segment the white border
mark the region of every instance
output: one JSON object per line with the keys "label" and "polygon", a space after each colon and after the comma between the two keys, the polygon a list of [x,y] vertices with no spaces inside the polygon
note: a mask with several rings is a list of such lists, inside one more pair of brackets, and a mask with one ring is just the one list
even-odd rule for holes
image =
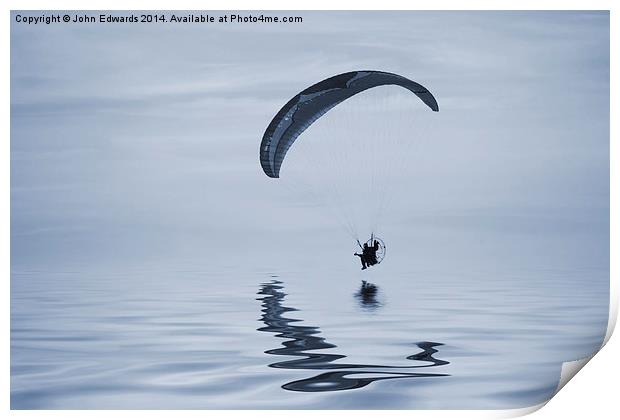
{"label": "white border", "polygon": [[[561,1],[553,0],[468,0],[404,1],[384,0],[378,2],[310,0],[298,1],[265,0],[260,2],[261,10],[409,10],[611,10],[611,102],[610,115],[619,115],[617,84],[614,77],[618,72],[617,35],[619,5],[615,0],[565,0]],[[585,368],[579,380],[579,386],[570,384],[551,401],[550,407],[535,414],[539,418],[580,418],[598,413],[595,417],[600,419],[613,418],[613,413],[617,413],[612,384],[616,383],[618,344],[616,339],[597,356],[592,364],[592,370]],[[214,1],[178,0],[172,2],[159,1],[95,0],[87,3],[74,0],[66,0],[54,2],[39,0],[6,0],[1,4],[4,10],[0,43],[5,64],[10,62],[10,10],[83,10],[246,10],[257,9],[256,3],[248,0]],[[2,68],[4,85],[5,99],[2,105],[2,118],[5,135],[2,147],[3,161],[0,172],[0,182],[3,192],[0,228],[0,266],[6,275],[4,284],[5,304],[1,320],[5,334],[5,342],[1,349],[3,362],[1,367],[3,375],[2,398],[3,407],[8,411],[10,403],[10,364],[9,360],[10,324],[10,234],[10,153],[9,134],[10,90],[9,65]],[[254,411],[250,413],[234,411],[151,411],[147,413],[135,410],[131,411],[115,411],[113,416],[127,418],[147,415],[151,418],[158,419],[179,416],[204,419],[205,415],[221,418],[235,418],[239,415],[250,415],[259,419],[288,418],[292,416],[303,419],[317,416],[370,418],[380,414],[373,411],[293,411]],[[541,405],[524,409],[491,411],[390,411],[390,417],[401,418],[421,417],[426,418],[500,418],[524,415],[537,410]],[[23,418],[47,417],[52,418],[107,418],[111,413],[104,411],[69,411],[10,411],[11,416]],[[618,214],[617,123],[611,118],[611,215]],[[605,340],[607,344],[615,325],[618,311],[617,264],[612,257],[610,270],[611,284],[610,321]],[[618,220],[612,216],[610,254],[618,256]],[[567,369],[574,368],[578,363],[569,364]],[[582,394],[573,394],[577,390]]]}

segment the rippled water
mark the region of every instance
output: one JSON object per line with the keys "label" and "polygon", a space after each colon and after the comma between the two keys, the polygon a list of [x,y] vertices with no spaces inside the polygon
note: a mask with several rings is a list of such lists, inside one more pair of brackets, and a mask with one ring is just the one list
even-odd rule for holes
{"label": "rippled water", "polygon": [[528,406],[549,398],[556,388],[562,362],[586,356],[600,345],[607,325],[607,273],[593,271],[482,272],[454,273],[440,270],[391,273],[388,279],[377,270],[372,282],[362,286],[359,277],[312,272],[250,273],[231,269],[218,271],[130,270],[120,274],[99,275],[81,272],[14,272],[12,276],[11,326],[11,403],[13,409],[110,408],[331,408],[335,409],[398,408],[512,408]]}

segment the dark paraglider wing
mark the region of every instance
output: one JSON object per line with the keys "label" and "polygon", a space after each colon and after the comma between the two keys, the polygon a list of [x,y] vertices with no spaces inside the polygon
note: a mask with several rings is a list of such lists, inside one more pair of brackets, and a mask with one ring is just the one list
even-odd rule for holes
{"label": "dark paraglider wing", "polygon": [[284,105],[269,124],[263,136],[260,148],[260,160],[262,168],[266,175],[272,178],[278,178],[281,166],[286,153],[300,134],[319,118],[341,102],[367,89],[385,85],[396,85],[407,89],[416,95],[433,111],[439,111],[437,102],[431,93],[421,85],[400,75],[377,71],[355,71],[334,76],[313,85],[299,93]]}

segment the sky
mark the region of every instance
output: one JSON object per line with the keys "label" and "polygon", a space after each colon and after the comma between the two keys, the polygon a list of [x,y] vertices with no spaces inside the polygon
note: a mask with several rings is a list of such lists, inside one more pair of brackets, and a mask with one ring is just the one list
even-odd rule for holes
{"label": "sky", "polygon": [[[285,102],[305,87],[337,73],[372,68],[404,75],[426,86],[440,102],[439,114],[421,117],[425,110],[405,93],[389,88],[343,103],[308,130],[289,166],[295,167],[304,150],[311,154],[331,135],[349,169],[358,167],[353,150],[371,136],[390,138],[411,130],[407,110],[411,107],[421,118],[433,118],[423,133],[414,135],[422,150],[409,143],[398,153],[399,165],[384,164],[392,195],[385,231],[399,245],[413,242],[430,257],[442,252],[489,259],[490,252],[502,252],[505,257],[527,248],[534,255],[553,253],[558,264],[605,267],[609,263],[609,14],[607,12],[294,12],[304,18],[303,24],[27,25],[14,22],[17,12],[11,12],[11,258],[14,269],[70,269],[82,265],[138,264],[180,256],[227,255],[231,259],[251,259],[259,247],[273,258],[287,251],[291,256],[318,240],[332,244],[320,252],[338,253],[352,241],[320,207],[263,175],[258,160],[258,147],[267,124]],[[311,177],[316,186],[339,182],[329,170]]]}

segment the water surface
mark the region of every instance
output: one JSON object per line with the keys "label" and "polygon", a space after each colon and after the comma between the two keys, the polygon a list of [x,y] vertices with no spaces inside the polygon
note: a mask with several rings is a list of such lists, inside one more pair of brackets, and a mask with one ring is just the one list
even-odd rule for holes
{"label": "water surface", "polygon": [[135,270],[107,275],[79,272],[14,272],[12,278],[11,329],[11,403],[13,409],[136,408],[224,409],[228,408],[361,409],[384,408],[513,408],[533,405],[550,397],[556,388],[562,362],[587,355],[601,343],[606,327],[606,273],[592,271],[485,272],[453,273],[443,270],[391,273],[389,279],[375,272],[372,287],[362,288],[359,276],[294,272],[266,273],[213,269],[209,271],[185,270]]}

